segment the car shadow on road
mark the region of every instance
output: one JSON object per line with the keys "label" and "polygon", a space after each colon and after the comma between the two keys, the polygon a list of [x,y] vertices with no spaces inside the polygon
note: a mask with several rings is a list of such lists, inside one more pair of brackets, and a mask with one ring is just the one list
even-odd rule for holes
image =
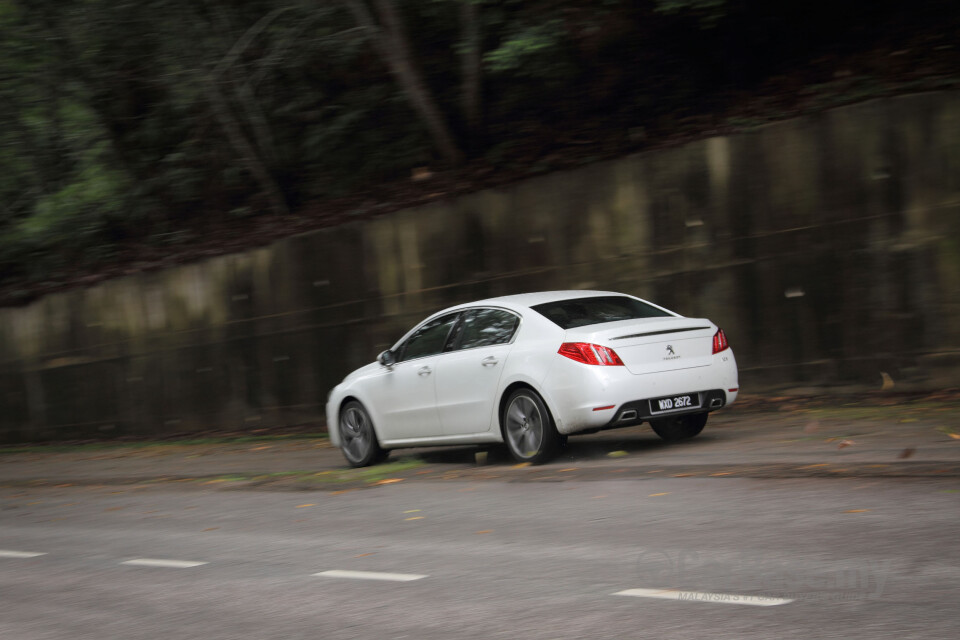
{"label": "car shadow on road", "polygon": [[[573,463],[637,455],[651,455],[651,462],[655,461],[654,453],[688,447],[692,449],[715,442],[718,439],[709,434],[703,434],[694,439],[676,442],[666,442],[643,427],[621,432],[612,431],[570,437],[567,444],[552,463]],[[467,446],[410,450],[411,454],[428,464],[443,465],[475,465],[480,461],[488,465],[508,465],[516,464],[504,445]]]}

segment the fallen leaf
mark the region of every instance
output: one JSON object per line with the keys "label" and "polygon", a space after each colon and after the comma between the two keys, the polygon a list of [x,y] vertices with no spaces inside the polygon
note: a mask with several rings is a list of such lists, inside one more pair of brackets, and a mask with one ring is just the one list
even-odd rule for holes
{"label": "fallen leaf", "polygon": [[911,457],[915,451],[915,448],[905,448],[898,456],[899,459],[905,459]]}
{"label": "fallen leaf", "polygon": [[372,483],[375,485],[384,485],[391,484],[404,481],[402,478],[389,478],[385,479]]}
{"label": "fallen leaf", "polygon": [[411,179],[414,181],[420,181],[428,179],[433,175],[432,171],[427,167],[416,167],[411,170]]}
{"label": "fallen leaf", "polygon": [[355,491],[355,489],[342,489],[344,490],[339,490],[331,492],[330,495],[337,495],[344,494],[350,492]]}
{"label": "fallen leaf", "polygon": [[410,521],[415,520],[424,519],[424,516],[415,516],[411,517],[405,518],[406,521]]}
{"label": "fallen leaf", "polygon": [[856,444],[854,441],[845,439],[841,441],[838,445],[838,449],[842,449],[849,446]]}
{"label": "fallen leaf", "polygon": [[253,451],[258,451],[272,448],[272,445],[264,445],[260,446],[254,447],[249,450]]}
{"label": "fallen leaf", "polygon": [[872,511],[869,509],[855,509],[853,510],[847,510],[843,512],[845,513],[859,513]]}
{"label": "fallen leaf", "polygon": [[711,477],[724,476],[733,474],[735,472],[719,472],[711,474],[710,475]]}
{"label": "fallen leaf", "polygon": [[476,534],[487,534],[492,533],[493,530],[480,530],[482,531],[477,531]]}
{"label": "fallen leaf", "polygon": [[662,492],[664,493],[659,493],[649,494],[648,497],[655,497],[667,495],[671,492]]}
{"label": "fallen leaf", "polygon": [[573,468],[569,468],[561,469],[560,472],[570,472],[578,470],[579,469],[575,467]]}
{"label": "fallen leaf", "polygon": [[302,504],[295,507],[296,508],[298,509],[308,507],[317,506],[316,503],[309,503],[305,504]]}
{"label": "fallen leaf", "polygon": [[616,450],[618,451],[614,451],[607,453],[608,457],[616,458],[620,457],[624,457],[629,455],[628,452],[620,450]]}
{"label": "fallen leaf", "polygon": [[600,499],[605,498],[608,496],[605,494],[600,495],[592,496],[592,499]]}
{"label": "fallen leaf", "polygon": [[900,420],[901,423],[913,423],[919,421],[915,418],[905,418]]}
{"label": "fallen leaf", "polygon": [[889,374],[885,372],[881,372],[882,382],[882,390],[887,390],[891,389],[895,386],[894,382],[892,378]]}
{"label": "fallen leaf", "polygon": [[211,527],[203,529],[203,532],[206,532],[216,530],[220,528],[218,527]]}
{"label": "fallen leaf", "polygon": [[815,463],[817,464],[813,464],[800,467],[797,469],[807,469],[826,466],[829,466],[829,463]]}
{"label": "fallen leaf", "polygon": [[479,465],[483,465],[487,463],[488,457],[488,452],[485,451],[475,452],[475,463]]}
{"label": "fallen leaf", "polygon": [[528,467],[532,464],[529,462],[523,462],[521,463],[516,464],[511,468],[521,468]]}
{"label": "fallen leaf", "polygon": [[419,509],[413,509],[411,510],[407,510],[402,513],[408,514],[411,513],[416,513],[422,511]]}
{"label": "fallen leaf", "polygon": [[691,477],[695,475],[696,474],[688,473],[682,473],[680,474],[673,474],[673,477]]}
{"label": "fallen leaf", "polygon": [[367,552],[369,553],[365,553],[353,556],[355,558],[359,558],[371,556],[376,554],[378,552]]}

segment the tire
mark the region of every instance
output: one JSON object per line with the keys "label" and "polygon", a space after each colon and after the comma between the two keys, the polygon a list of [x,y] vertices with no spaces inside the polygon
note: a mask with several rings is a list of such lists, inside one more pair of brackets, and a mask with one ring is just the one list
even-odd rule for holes
{"label": "tire", "polygon": [[501,423],[504,441],[512,457],[519,462],[540,464],[553,458],[560,448],[561,437],[556,430],[551,416],[541,397],[531,389],[521,388],[511,393],[506,402],[501,416]]}
{"label": "tire", "polygon": [[353,467],[363,467],[383,461],[387,456],[389,452],[380,447],[372,422],[367,411],[360,402],[353,400],[344,404],[341,409],[338,428],[341,442],[341,450],[348,463]]}
{"label": "tire", "polygon": [[702,431],[707,421],[708,413],[697,413],[673,416],[666,418],[651,420],[650,425],[655,433],[665,441],[675,441],[692,438]]}

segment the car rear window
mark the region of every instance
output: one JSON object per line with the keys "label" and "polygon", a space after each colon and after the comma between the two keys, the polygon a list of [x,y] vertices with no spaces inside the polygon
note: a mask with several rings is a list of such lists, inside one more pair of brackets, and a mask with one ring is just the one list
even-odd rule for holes
{"label": "car rear window", "polygon": [[532,306],[533,309],[564,329],[623,320],[658,317],[668,317],[672,314],[644,302],[625,296],[601,296],[557,301]]}

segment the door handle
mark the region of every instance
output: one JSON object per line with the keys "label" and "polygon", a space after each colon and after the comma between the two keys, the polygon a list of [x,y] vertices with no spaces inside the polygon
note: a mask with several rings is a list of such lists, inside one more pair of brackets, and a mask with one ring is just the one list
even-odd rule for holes
{"label": "door handle", "polygon": [[493,366],[498,363],[498,359],[494,356],[490,356],[485,358],[481,361],[482,366],[487,367]]}
{"label": "door handle", "polygon": [[428,366],[422,366],[418,371],[418,375],[423,376],[429,375],[432,373],[432,369]]}

